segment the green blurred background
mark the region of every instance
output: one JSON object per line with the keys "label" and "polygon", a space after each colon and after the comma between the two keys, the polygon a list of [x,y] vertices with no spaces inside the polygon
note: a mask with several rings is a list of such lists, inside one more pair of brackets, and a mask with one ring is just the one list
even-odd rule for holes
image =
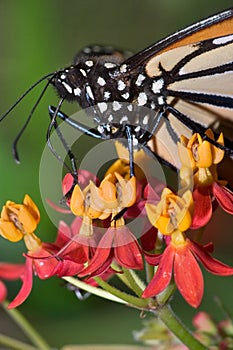
{"label": "green blurred background", "polygon": [[[4,112],[28,87],[45,74],[70,64],[75,53],[85,45],[94,43],[109,44],[136,52],[165,36],[183,27],[231,6],[232,0],[190,0],[117,0],[82,0],[50,0],[30,1],[0,0],[0,97],[0,115]],[[27,301],[19,308],[24,314],[47,339],[53,347],[69,343],[133,343],[132,330],[141,328],[140,312],[92,297],[84,301],[78,301],[72,293],[68,292],[61,281],[55,278],[47,281],[35,281],[33,290]],[[0,126],[0,160],[1,164],[0,181],[0,203],[2,207],[6,200],[21,201],[25,193],[29,193],[38,204],[42,212],[42,219],[39,227],[40,237],[44,240],[52,241],[56,234],[56,230],[43,210],[40,194],[38,174],[41,155],[45,144],[45,136],[49,120],[47,110],[49,104],[57,105],[57,97],[51,87],[47,92],[19,145],[21,164],[16,166],[11,155],[11,143],[27,116],[40,89],[34,90]],[[223,259],[226,263],[232,263],[232,222],[228,216],[219,211],[218,220],[210,224],[207,241],[212,240],[216,243],[216,256]],[[206,289],[202,307],[210,310],[216,315],[221,313],[212,298],[218,294],[228,308],[232,308],[232,279],[205,275]],[[22,244],[10,245],[1,238],[1,261],[21,261]],[[174,298],[173,306],[188,324],[194,312],[178,295]],[[0,311],[0,332],[21,335],[4,313]],[[74,111],[77,107],[66,104],[62,109],[68,112]],[[16,289],[10,284],[10,299],[16,294]],[[228,231],[228,235],[223,234]]]}

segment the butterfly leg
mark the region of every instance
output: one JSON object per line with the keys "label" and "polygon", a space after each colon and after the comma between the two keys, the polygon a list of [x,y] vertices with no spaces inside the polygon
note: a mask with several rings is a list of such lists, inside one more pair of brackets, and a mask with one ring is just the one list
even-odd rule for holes
{"label": "butterfly leg", "polygon": [[185,125],[194,132],[195,132],[199,133],[202,137],[204,139],[213,145],[231,155],[233,154],[233,150],[231,146],[229,147],[227,147],[218,143],[218,142],[208,137],[205,133],[206,129],[204,127],[192,120],[186,115],[185,115],[172,106],[167,105],[167,111],[169,112]]}
{"label": "butterfly leg", "polygon": [[[106,136],[99,132],[98,130],[94,129],[88,129],[88,127],[81,123],[78,123],[73,119],[68,116],[64,113],[60,111],[57,112],[57,117],[66,122],[67,124],[85,134],[91,137],[104,140],[106,139]],[[54,115],[56,108],[52,106],[49,106],[49,112],[50,116]]]}

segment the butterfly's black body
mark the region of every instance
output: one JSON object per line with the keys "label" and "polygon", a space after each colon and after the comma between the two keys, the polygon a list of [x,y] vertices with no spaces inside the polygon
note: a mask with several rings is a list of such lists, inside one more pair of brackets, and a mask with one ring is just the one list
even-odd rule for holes
{"label": "butterfly's black body", "polygon": [[[180,135],[184,133],[188,137],[194,132],[198,132],[204,137],[205,128],[211,127],[215,128],[215,122],[232,120],[233,106],[233,8],[196,23],[177,32],[143,50],[135,55],[108,47],[103,47],[96,45],[85,48],[76,55],[72,65],[48,75],[49,81],[35,105],[24,127],[17,138],[14,147],[15,155],[17,142],[45,91],[50,84],[54,86],[61,99],[57,108],[50,107],[51,122],[47,134],[48,143],[52,149],[50,142],[50,136],[53,126],[58,130],[57,117],[61,118],[72,126],[89,135],[98,138],[107,139],[126,138],[131,156],[131,164],[134,145],[146,145],[153,136],[173,154],[174,144],[178,142]],[[90,131],[85,125],[73,120],[59,110],[64,100],[78,103],[96,123],[97,129]],[[159,146],[154,151],[161,157],[177,166],[176,162],[169,157],[167,150]],[[2,119],[11,111],[32,88],[47,77],[47,75],[26,92],[5,114]],[[206,137],[208,141],[227,151],[232,152],[232,147],[227,148]]]}
{"label": "butterfly's black body", "polygon": [[139,142],[144,143],[148,141],[152,134],[151,132],[155,124],[160,108],[153,93],[149,93],[149,89],[152,79],[146,76],[144,71],[144,67],[140,67],[127,76],[127,66],[123,63],[129,54],[115,50],[108,47],[95,46],[87,47],[77,54],[74,60],[74,64],[58,74],[52,79],[52,83],[57,90],[60,97],[70,101],[76,101],[84,109],[88,108],[88,112],[97,124],[99,133],[105,138],[125,137],[126,129],[126,125],[130,125],[135,143]]}

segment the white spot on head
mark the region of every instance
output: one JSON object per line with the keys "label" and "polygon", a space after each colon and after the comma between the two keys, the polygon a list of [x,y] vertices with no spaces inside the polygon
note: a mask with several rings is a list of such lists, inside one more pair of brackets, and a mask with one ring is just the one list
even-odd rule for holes
{"label": "white spot on head", "polygon": [[156,108],[154,107],[156,107],[154,102],[151,102],[151,108],[154,109]]}
{"label": "white spot on head", "polygon": [[110,62],[106,62],[104,65],[105,67],[109,69],[112,68],[116,67],[116,64]]}
{"label": "white spot on head", "polygon": [[126,64],[122,64],[120,67],[120,72],[122,73],[126,73],[127,69],[127,65]]}
{"label": "white spot on head", "polygon": [[104,127],[101,125],[100,124],[97,128],[97,129],[100,133],[104,133]]}
{"label": "white spot on head", "polygon": [[136,146],[138,145],[138,140],[135,136],[134,134],[133,137],[133,145]]}
{"label": "white spot on head", "polygon": [[85,78],[87,75],[85,70],[84,69],[80,69],[80,71]]}
{"label": "white spot on head", "polygon": [[86,92],[92,100],[94,100],[94,96],[92,90],[90,86],[87,86],[86,88]]}
{"label": "white spot on head", "polygon": [[109,91],[105,91],[104,94],[104,98],[106,101],[110,98],[111,94],[111,92]]}
{"label": "white spot on head", "polygon": [[228,36],[217,38],[213,40],[213,44],[218,45],[225,44],[233,40],[233,35],[228,35]]}
{"label": "white spot on head", "polygon": [[107,103],[103,102],[101,102],[97,104],[99,109],[101,113],[104,113],[107,109]]}
{"label": "white spot on head", "polygon": [[63,82],[62,83],[62,84],[69,93],[72,94],[72,89],[67,83]]}
{"label": "white spot on head", "polygon": [[165,102],[163,96],[159,96],[158,99],[158,104],[160,105],[164,105]]}
{"label": "white spot on head", "polygon": [[127,91],[126,93],[121,95],[124,99],[128,99],[130,95],[129,94]]}
{"label": "white spot on head", "polygon": [[105,127],[109,133],[111,130],[111,128],[109,124],[105,124]]}
{"label": "white spot on head", "polygon": [[98,77],[97,82],[100,86],[104,86],[106,83],[106,82],[102,77]]}
{"label": "white spot on head", "polygon": [[163,88],[164,84],[164,81],[161,77],[160,79],[153,81],[152,86],[152,91],[155,93],[160,93],[162,88]]}
{"label": "white spot on head", "polygon": [[127,116],[123,116],[120,121],[120,125],[121,124],[125,122],[128,122],[128,117]]}
{"label": "white spot on head", "polygon": [[142,83],[146,77],[142,74],[139,74],[139,75],[135,83],[137,86],[141,86]]}
{"label": "white spot on head", "polygon": [[119,91],[123,91],[125,89],[126,85],[124,82],[125,81],[119,80],[118,82],[118,86],[117,87]]}
{"label": "white spot on head", "polygon": [[80,96],[81,94],[81,89],[78,87],[74,89],[74,95],[76,96]]}
{"label": "white spot on head", "polygon": [[110,116],[109,114],[108,121],[111,122],[112,122],[114,118],[112,114]]}
{"label": "white spot on head", "polygon": [[145,92],[140,92],[137,99],[138,101],[138,105],[141,106],[145,105],[147,101],[147,96]]}
{"label": "white spot on head", "polygon": [[115,111],[120,110],[122,106],[118,101],[114,101],[113,104],[113,110]]}
{"label": "white spot on head", "polygon": [[142,120],[143,125],[147,125],[149,120],[149,116],[147,114],[145,117],[144,115],[143,122]]}
{"label": "white spot on head", "polygon": [[82,50],[84,53],[90,53],[91,52],[91,48],[89,47],[87,47]]}
{"label": "white spot on head", "polygon": [[93,51],[98,53],[101,49],[102,48],[98,45],[94,45],[92,48]]}
{"label": "white spot on head", "polygon": [[94,63],[93,62],[92,60],[89,60],[84,63],[89,67],[92,67]]}

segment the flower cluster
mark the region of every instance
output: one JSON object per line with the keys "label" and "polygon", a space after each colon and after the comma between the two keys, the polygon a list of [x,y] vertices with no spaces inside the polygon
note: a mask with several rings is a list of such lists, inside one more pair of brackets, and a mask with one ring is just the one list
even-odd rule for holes
{"label": "flower cluster", "polygon": [[[179,175],[181,187],[176,193],[155,178],[147,178],[139,166],[135,165],[135,176],[130,176],[130,168],[126,150],[123,146],[116,144],[119,156],[100,181],[95,175],[85,170],[78,170],[78,181],[74,181],[73,174],[66,174],[61,184],[68,209],[75,217],[70,227],[62,220],[59,225],[57,237],[54,242],[42,242],[37,236],[35,231],[40,220],[39,210],[30,197],[26,195],[21,205],[8,200],[1,212],[0,225],[0,235],[11,242],[24,240],[27,250],[24,254],[25,264],[13,265],[4,263],[0,264],[0,276],[4,279],[22,279],[22,288],[8,307],[15,307],[21,304],[28,296],[32,288],[33,276],[37,275],[41,280],[55,276],[61,277],[70,276],[77,277],[87,284],[103,286],[100,281],[106,281],[114,274],[125,280],[126,271],[147,269],[147,283],[139,282],[139,276],[132,283],[132,275],[126,284],[134,291],[141,300],[148,299],[149,306],[157,295],[158,302],[164,304],[167,300],[161,298],[162,293],[170,286],[176,286],[183,297],[192,307],[200,306],[204,290],[203,276],[199,264],[200,262],[210,273],[223,276],[233,275],[233,268],[212,257],[213,243],[203,245],[197,241],[192,230],[202,228],[208,223],[212,216],[216,202],[228,213],[233,214],[233,194],[226,186],[226,182],[218,179],[217,167],[223,158],[225,151],[208,141],[215,139],[210,129],[206,133],[208,140],[195,133],[190,140],[182,137],[178,145],[181,164]],[[142,150],[134,154],[135,163],[142,159],[146,160],[148,157]],[[5,286],[0,283],[0,300],[4,300],[6,293]],[[223,145],[223,137],[221,134],[217,141],[219,145]],[[140,234],[136,233],[133,227],[134,221]],[[57,206],[52,204],[56,210],[60,210]]]}

